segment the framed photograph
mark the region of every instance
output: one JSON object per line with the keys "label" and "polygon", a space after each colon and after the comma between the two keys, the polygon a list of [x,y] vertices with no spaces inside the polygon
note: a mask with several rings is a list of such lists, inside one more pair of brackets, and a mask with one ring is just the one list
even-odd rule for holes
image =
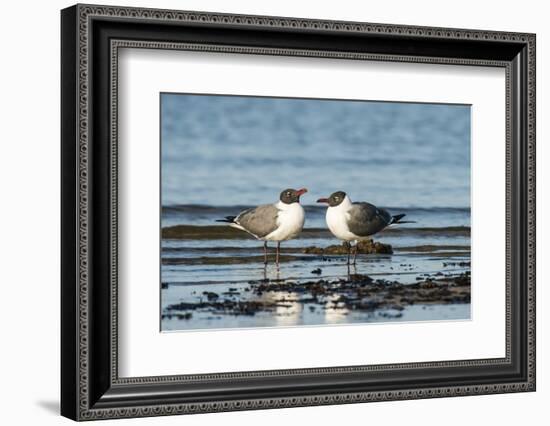
{"label": "framed photograph", "polygon": [[61,413],[69,419],[84,420],[471,395],[535,390],[535,35],[518,33],[85,5],[77,5],[61,11],[62,85],[62,342]]}

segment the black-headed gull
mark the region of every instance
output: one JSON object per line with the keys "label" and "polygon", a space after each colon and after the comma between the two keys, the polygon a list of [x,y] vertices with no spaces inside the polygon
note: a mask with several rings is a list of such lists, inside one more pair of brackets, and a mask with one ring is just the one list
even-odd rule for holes
{"label": "black-headed gull", "polygon": [[[356,242],[355,246],[353,264],[356,264],[357,248],[357,241],[366,240],[371,236],[377,233],[392,224],[405,223],[411,223],[400,221],[406,214],[392,215],[387,211],[366,202],[357,202],[353,203],[345,192],[338,191],[331,194],[329,198],[320,198],[316,202],[328,204],[326,215],[326,220],[328,227],[334,236],[341,240],[349,242]],[[348,265],[350,261],[351,243],[348,249]]]}
{"label": "black-headed gull", "polygon": [[277,241],[276,256],[276,263],[279,264],[280,248],[281,241],[289,240],[295,237],[302,231],[305,220],[305,213],[303,208],[300,204],[300,196],[307,192],[306,187],[298,190],[289,188],[282,191],[278,202],[271,204],[262,205],[242,211],[236,216],[229,216],[217,221],[229,223],[229,226],[242,230],[250,234],[259,240],[264,241],[264,264],[267,264],[267,241]]}

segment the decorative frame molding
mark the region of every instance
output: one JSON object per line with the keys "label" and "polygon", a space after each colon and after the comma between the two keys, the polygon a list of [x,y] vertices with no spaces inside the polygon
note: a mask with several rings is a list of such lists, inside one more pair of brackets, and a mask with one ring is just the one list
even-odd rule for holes
{"label": "decorative frame molding", "polygon": [[[77,5],[62,11],[62,162],[63,166],[62,207],[62,414],[76,420],[176,414],[453,396],[535,390],[535,36],[531,34],[301,19],[83,5]],[[492,66],[506,68],[506,192],[507,196],[506,229],[507,236],[506,285],[506,358],[440,362],[195,375],[128,378],[118,378],[117,275],[117,125],[118,49],[123,47],[186,50],[282,56],[309,56],[322,58]],[[366,390],[350,385],[348,390],[330,391],[298,392],[293,390],[273,392],[273,396],[264,398],[225,396],[170,399],[163,395],[162,387],[197,385],[207,394],[207,387],[222,387],[224,381],[239,379],[253,381],[312,377],[328,383],[333,375],[350,377],[350,384],[361,374],[386,372],[397,375],[406,370],[434,370],[437,377],[454,368],[465,370],[491,366],[516,371],[515,379],[473,383],[468,385],[444,385],[421,387],[398,386],[394,389]],[[350,49],[332,49],[224,44],[171,39],[169,31],[157,41],[134,38],[134,33],[125,34],[124,39],[116,37],[128,22],[139,23],[147,32],[175,26],[192,29],[223,28],[229,32],[270,31],[298,38],[310,32],[328,36],[370,37],[381,41],[368,52]],[[436,43],[448,43],[453,46],[480,47],[468,56],[439,56],[424,53],[437,50]],[[384,51],[384,41],[429,45],[418,56]],[[99,157],[109,179],[99,178],[90,160],[93,156],[96,169]],[[108,252],[108,264],[97,265],[98,244]],[[109,147],[102,147],[93,141],[106,135]],[[99,313],[96,303],[104,304],[110,308]],[[138,386],[141,394],[150,392],[150,398],[135,396]],[[97,229],[108,229],[108,236],[99,236]],[[512,255],[521,257],[519,265],[512,264]],[[108,277],[107,283],[99,282],[97,276]],[[105,199],[99,188],[109,189]]]}

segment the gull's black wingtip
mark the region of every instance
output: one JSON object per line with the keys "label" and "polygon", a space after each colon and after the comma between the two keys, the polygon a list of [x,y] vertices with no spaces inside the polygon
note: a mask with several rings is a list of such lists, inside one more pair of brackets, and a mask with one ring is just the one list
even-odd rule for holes
{"label": "gull's black wingtip", "polygon": [[227,216],[223,219],[219,219],[215,221],[217,222],[232,223],[234,223],[235,222],[236,216]]}
{"label": "gull's black wingtip", "polygon": [[413,223],[417,223],[414,221],[402,221],[401,219],[407,215],[405,214],[400,214],[392,216],[392,222],[391,220],[390,224],[398,224]]}

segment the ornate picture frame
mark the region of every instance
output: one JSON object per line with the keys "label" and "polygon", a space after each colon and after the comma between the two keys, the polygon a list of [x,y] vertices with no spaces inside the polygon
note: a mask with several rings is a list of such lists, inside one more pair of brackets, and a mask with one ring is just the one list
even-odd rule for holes
{"label": "ornate picture frame", "polygon": [[[61,12],[62,88],[61,158],[62,162],[62,234],[61,333],[62,339],[61,414],[75,420],[152,416],[331,404],[535,391],[535,34],[378,24],[87,5],[76,5]],[[506,246],[506,354],[504,358],[351,366],[328,366],[321,368],[144,377],[119,377],[118,370],[117,274],[118,244],[117,126],[118,50],[123,47],[323,58],[500,67],[506,71]]]}

